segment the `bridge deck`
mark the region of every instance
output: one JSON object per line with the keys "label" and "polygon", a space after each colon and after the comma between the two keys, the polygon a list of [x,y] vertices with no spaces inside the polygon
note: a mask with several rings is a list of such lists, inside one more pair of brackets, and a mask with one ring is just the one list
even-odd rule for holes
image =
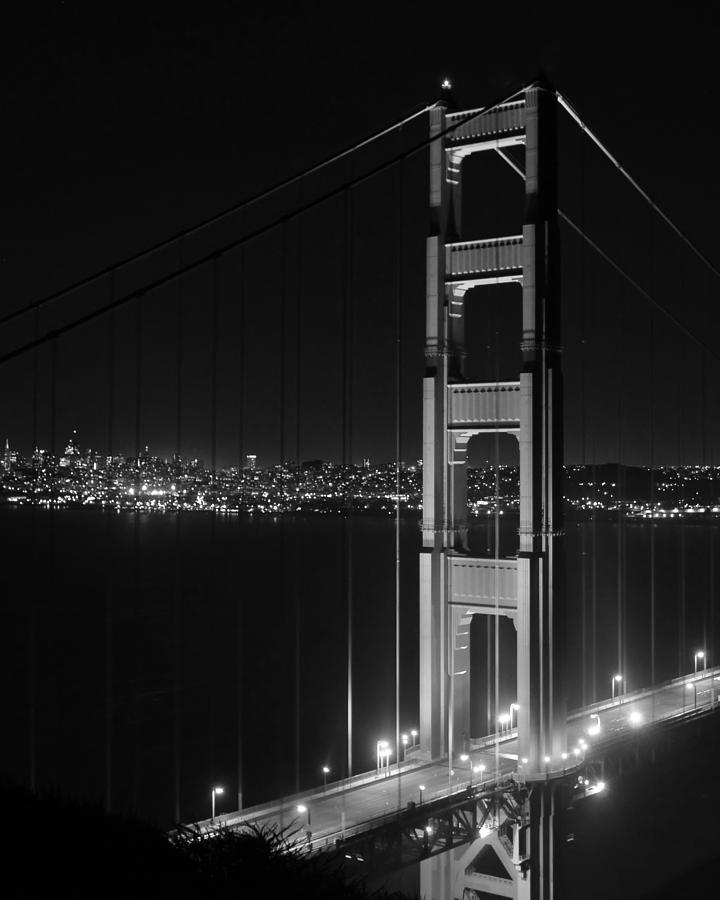
{"label": "bridge deck", "polygon": [[[304,832],[311,831],[314,848],[338,839],[361,833],[377,824],[383,817],[406,808],[409,802],[421,803],[420,785],[424,786],[422,801],[426,803],[466,789],[471,779],[469,763],[456,762],[453,771],[449,768],[447,760],[425,763],[413,758],[409,752],[407,762],[399,767],[393,765],[389,775],[364,774],[342,782],[328,785],[327,789],[285,797],[279,801],[216,817],[215,823],[236,826],[252,822],[282,827],[293,826]],[[694,675],[685,676],[655,687],[630,693],[618,699],[600,702],[573,712],[568,719],[568,761],[553,761],[551,769],[570,768],[592,754],[593,746],[611,740],[616,742],[631,739],[637,729],[655,723],[667,722],[696,710],[708,710],[717,703],[720,690],[720,666]],[[486,765],[482,777],[474,776],[473,783],[489,786],[518,770],[515,731],[491,736],[471,743],[470,753],[473,766]],[[588,744],[587,750],[577,756],[572,752],[582,738]],[[311,820],[308,828],[306,814],[297,812],[297,804],[304,804],[310,811]],[[599,716],[600,733],[593,735],[587,731],[596,723]],[[203,830],[208,829],[212,823],[208,820],[197,824]]]}

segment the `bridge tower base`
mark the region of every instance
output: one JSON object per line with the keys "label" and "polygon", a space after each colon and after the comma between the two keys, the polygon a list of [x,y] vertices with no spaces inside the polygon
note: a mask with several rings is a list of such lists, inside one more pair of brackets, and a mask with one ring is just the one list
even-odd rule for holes
{"label": "bridge tower base", "polygon": [[[422,860],[420,864],[420,900],[482,900],[488,897],[512,898],[516,900],[557,900],[560,896],[560,879],[556,867],[560,854],[559,845],[563,838],[562,812],[564,808],[563,785],[558,782],[536,782],[518,803],[518,797],[507,796],[512,801],[506,805],[500,798],[496,814],[481,827],[477,839]],[[510,816],[505,810],[514,808]]]}

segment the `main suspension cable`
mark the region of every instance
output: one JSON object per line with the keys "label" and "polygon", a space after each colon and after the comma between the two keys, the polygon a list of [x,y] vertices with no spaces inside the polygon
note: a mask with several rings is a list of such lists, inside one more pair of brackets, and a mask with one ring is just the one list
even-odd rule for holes
{"label": "main suspension cable", "polygon": [[617,159],[606,147],[599,138],[582,119],[566,98],[558,92],[556,96],[560,105],[592,141],[653,210],[673,232],[715,276],[720,277],[720,270],[698,249],[681,229],[677,226],[673,222],[653,200],[648,194],[620,163]]}
{"label": "main suspension cable", "polygon": [[[348,188],[359,185],[416,154],[469,122],[488,114],[518,96],[520,91],[491,104],[487,107],[463,117],[439,133],[427,138],[388,160],[324,193],[319,197],[302,205],[202,256],[195,260],[135,289],[110,303],[89,312],[64,325],[50,330],[40,337],[19,346],[13,350],[0,355],[0,365],[75,328],[88,323],[109,311],[125,304],[141,295],[169,283],[209,262],[218,254],[225,254],[266,233],[285,222],[339,195]],[[24,312],[34,309],[37,303],[28,307]],[[0,319],[0,326],[7,320]]]}
{"label": "main suspension cable", "polygon": [[[558,216],[609,265],[630,284],[639,293],[682,332],[712,357],[720,361],[720,355],[714,351],[712,346],[696,335],[678,318],[649,292],[646,290],[617,263],[585,232],[583,228],[573,221],[562,209],[558,208]],[[504,151],[498,150],[498,154],[520,177],[525,178],[524,172]],[[5,360],[0,356],[0,365]]]}
{"label": "main suspension cable", "polygon": [[247,208],[271,197],[305,178],[317,173],[353,153],[373,143],[431,110],[437,105],[437,101],[419,109],[397,122],[379,131],[338,153],[240,202],[142,250],[54,292],[19,309],[0,317],[0,326],[26,313],[56,301],[111,274],[131,264],[135,263],[195,234]]}

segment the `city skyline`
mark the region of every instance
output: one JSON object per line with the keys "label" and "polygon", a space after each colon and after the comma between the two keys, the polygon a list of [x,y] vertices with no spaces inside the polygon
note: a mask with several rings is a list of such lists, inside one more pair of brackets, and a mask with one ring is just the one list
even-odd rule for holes
{"label": "city skyline", "polygon": [[[11,448],[6,438],[0,477],[0,502],[49,506],[98,506],[129,510],[251,512],[272,514],[313,513],[391,513],[400,508],[404,514],[419,514],[422,509],[422,460],[373,462],[365,457],[360,464],[317,459],[263,465],[256,454],[246,454],[246,465],[210,469],[201,458],[154,456],[146,445],[137,456],[108,456],[89,449],[81,451],[74,430],[61,455],[53,456],[39,448],[27,459]],[[618,512],[625,516],[656,519],[720,514],[720,466],[699,465],[639,467],[608,463],[596,465],[565,465],[565,500],[568,512],[583,515]],[[470,516],[517,513],[519,501],[518,466],[487,461],[481,467],[468,466],[468,509]]]}

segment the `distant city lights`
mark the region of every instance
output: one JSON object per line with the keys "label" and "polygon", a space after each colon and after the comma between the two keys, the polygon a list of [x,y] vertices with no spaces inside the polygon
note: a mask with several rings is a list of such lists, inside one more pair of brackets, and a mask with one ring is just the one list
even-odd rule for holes
{"label": "distant city lights", "polygon": [[[38,447],[26,458],[6,440],[0,455],[0,503],[72,508],[92,506],[148,511],[198,510],[227,513],[244,512],[271,515],[302,513],[344,514],[348,512],[392,515],[398,502],[395,462],[373,464],[366,456],[356,465],[314,460],[262,466],[258,454],[248,452],[242,464],[211,470],[202,459],[174,456],[170,459],[154,456],[147,445],[133,455],[107,455],[93,449],[81,450],[77,432],[73,432],[60,456]],[[686,515],[719,516],[720,506],[708,504],[707,498],[720,496],[720,466],[656,467],[654,481],[657,500],[641,497],[619,499],[616,481],[593,480],[591,466],[568,466],[565,470],[565,503],[574,513],[592,515],[598,511],[622,513],[629,518],[681,518]],[[470,515],[485,518],[519,511],[518,466],[486,464],[482,467],[467,469],[467,502]],[[422,511],[422,462],[400,463],[400,504],[405,513]],[[708,665],[705,650],[695,652],[695,669]],[[510,705],[511,729],[517,704]],[[626,688],[615,675],[617,689]]]}

